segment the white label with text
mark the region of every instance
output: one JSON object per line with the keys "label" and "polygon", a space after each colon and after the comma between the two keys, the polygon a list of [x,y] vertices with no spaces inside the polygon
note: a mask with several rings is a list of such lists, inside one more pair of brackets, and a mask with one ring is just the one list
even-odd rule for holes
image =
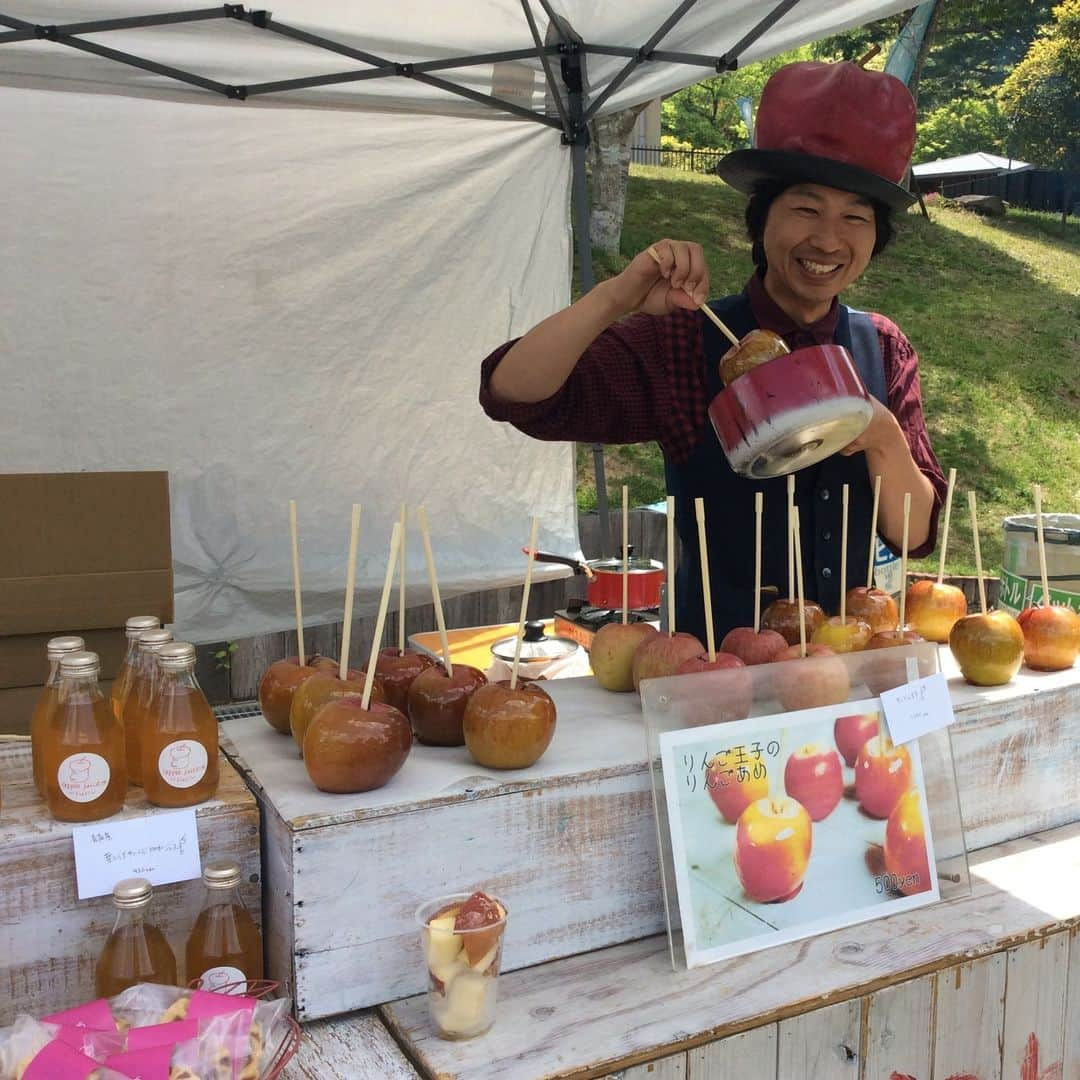
{"label": "white label with text", "polygon": [[108,786],[111,775],[110,766],[104,757],[93,753],[82,753],[66,757],[60,764],[57,775],[59,788],[66,798],[77,803],[90,803],[103,795]]}
{"label": "white label with text", "polygon": [[946,727],[953,722],[954,716],[946,679],[942,673],[915,680],[881,694],[884,715],[893,744],[899,745],[913,741],[926,734]]}
{"label": "white label with text", "polygon": [[243,972],[232,966],[223,965],[210,968],[200,976],[201,989],[212,992],[235,994],[245,994],[247,987],[247,979]]}
{"label": "white label with text", "polygon": [[179,740],[166,745],[159,754],[158,768],[161,778],[170,786],[183,789],[192,787],[204,777],[208,766],[208,757],[206,749],[200,742],[193,740]]}

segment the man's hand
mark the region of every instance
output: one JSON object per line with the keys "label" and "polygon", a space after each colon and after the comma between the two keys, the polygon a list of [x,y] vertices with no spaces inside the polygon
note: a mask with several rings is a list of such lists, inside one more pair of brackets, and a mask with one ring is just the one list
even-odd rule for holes
{"label": "man's hand", "polygon": [[665,239],[656,242],[636,256],[621,274],[611,281],[611,286],[619,307],[626,313],[640,311],[653,315],[666,315],[677,309],[695,310],[707,299],[709,286],[708,271],[701,245],[691,242]]}
{"label": "man's hand", "polygon": [[850,456],[859,452],[879,451],[885,453],[901,448],[906,451],[906,443],[898,422],[890,410],[876,398],[871,397],[872,417],[867,427],[860,436],[838,452],[845,456]]}

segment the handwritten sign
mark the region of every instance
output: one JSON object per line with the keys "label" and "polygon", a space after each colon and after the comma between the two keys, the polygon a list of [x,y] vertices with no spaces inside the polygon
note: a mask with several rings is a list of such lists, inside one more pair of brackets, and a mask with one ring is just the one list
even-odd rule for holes
{"label": "handwritten sign", "polygon": [[928,733],[947,727],[955,719],[945,677],[940,673],[918,679],[881,694],[884,715],[892,741],[897,745],[911,742]]}
{"label": "handwritten sign", "polygon": [[194,808],[176,812],[116,821],[108,820],[73,828],[78,898],[83,899],[111,894],[116,881],[132,877],[144,877],[155,886],[198,878],[201,872],[196,813]]}

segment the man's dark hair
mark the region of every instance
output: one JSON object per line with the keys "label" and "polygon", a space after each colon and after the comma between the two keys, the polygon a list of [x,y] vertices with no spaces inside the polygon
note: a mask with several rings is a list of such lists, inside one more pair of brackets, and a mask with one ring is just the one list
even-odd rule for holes
{"label": "man's dark hair", "polygon": [[[763,271],[767,266],[763,242],[765,224],[770,207],[776,198],[789,188],[794,186],[798,181],[776,179],[759,181],[755,184],[745,211],[745,220],[748,234],[752,244],[752,259],[755,266]],[[895,236],[890,208],[876,200],[869,199],[874,214],[876,235],[872,256],[879,254]]]}

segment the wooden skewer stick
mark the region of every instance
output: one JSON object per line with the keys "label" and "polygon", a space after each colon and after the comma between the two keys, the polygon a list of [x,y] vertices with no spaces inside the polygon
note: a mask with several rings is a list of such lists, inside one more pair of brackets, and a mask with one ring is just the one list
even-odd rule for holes
{"label": "wooden skewer stick", "polygon": [[361,505],[353,502],[351,516],[345,599],[340,660],[339,665],[339,679],[346,680],[348,672],[348,654],[351,635],[353,603]]}
{"label": "wooden skewer stick", "polygon": [[400,541],[400,522],[395,522],[392,531],[387,565],[380,605],[377,617],[362,697],[361,708],[367,710],[370,703],[380,642],[383,633]]}
{"label": "wooden skewer stick", "polygon": [[873,587],[876,550],[876,530],[880,498],[881,478],[879,473],[874,479],[874,489],[871,520],[869,534],[869,547],[867,581],[866,587],[869,591]]}
{"label": "wooden skewer stick", "polygon": [[937,584],[942,584],[945,569],[946,551],[948,539],[952,504],[956,477],[956,468],[950,468],[948,478],[947,492],[945,506],[944,522],[943,523]]}
{"label": "wooden skewer stick", "polygon": [[716,656],[710,581],[704,506],[703,498],[697,497],[695,501],[695,511],[697,523],[702,577],[702,588],[704,605],[708,658],[710,663],[715,662]]}
{"label": "wooden skewer stick", "polygon": [[1051,606],[1049,587],[1044,535],[1042,505],[1042,486],[1037,483],[1034,487],[1034,493],[1036,516],[1037,544],[1043,592],[1043,607]]}
{"label": "wooden skewer stick", "polygon": [[840,606],[839,610],[841,627],[846,625],[847,556],[848,519],[849,501],[849,485],[845,483],[842,488],[841,569],[840,600]]}
{"label": "wooden skewer stick", "polygon": [[[707,303],[702,303],[698,308],[724,335],[734,346],[738,346],[741,342],[719,317],[708,307]],[[662,258],[651,244],[646,250],[658,265],[662,265]]]}
{"label": "wooden skewer stick", "polygon": [[538,531],[538,516],[533,516],[531,528],[528,559],[525,578],[513,660],[509,688],[515,691],[517,684],[519,665],[530,592],[531,588],[531,578],[536,550]]}
{"label": "wooden skewer stick", "polygon": [[675,547],[674,538],[675,498],[669,495],[666,500],[667,517],[666,522],[666,553],[668,628],[669,636],[673,636],[676,631],[675,620],[675,580],[674,557]]}
{"label": "wooden skewer stick", "polygon": [[399,593],[398,616],[399,621],[398,630],[398,645],[399,655],[404,655],[406,646],[405,618],[406,608],[406,547],[407,525],[407,505],[402,502],[400,511],[401,541],[399,559]]}
{"label": "wooden skewer stick", "polygon": [[968,499],[973,537],[973,542],[979,590],[981,613],[985,615],[987,611],[987,605],[982,565],[977,518],[976,495],[971,489],[968,493]]}
{"label": "wooden skewer stick", "polygon": [[448,676],[454,675],[443,608],[436,573],[425,506],[418,506],[416,512],[428,569],[428,573],[444,665]]}
{"label": "wooden skewer stick", "polygon": [[794,600],[796,595],[794,557],[794,504],[795,482],[794,474],[788,474],[787,478],[788,538],[788,570],[789,600]]}
{"label": "wooden skewer stick", "polygon": [[793,518],[793,543],[795,555],[795,559],[800,628],[800,654],[804,659],[807,654],[807,645],[802,558],[801,551],[801,540],[799,510],[795,506]]}
{"label": "wooden skewer stick", "polygon": [[911,500],[911,493],[905,493],[903,509],[902,543],[901,548],[901,582],[899,620],[899,631],[902,636],[905,626],[907,582],[907,571],[909,536],[909,524]]}
{"label": "wooden skewer stick", "polygon": [[759,491],[755,493],[755,580],[754,603],[754,630],[755,634],[759,632],[760,628],[761,559],[762,535],[763,493]]}
{"label": "wooden skewer stick", "polygon": [[305,666],[306,654],[303,633],[302,602],[301,592],[298,537],[297,520],[297,505],[295,500],[289,499],[289,518],[291,538],[295,614],[298,644],[298,658],[299,666]]}
{"label": "wooden skewer stick", "polygon": [[622,624],[628,624],[628,579],[629,567],[628,524],[628,486],[623,484],[622,489]]}
{"label": "wooden skewer stick", "polygon": [[857,66],[864,68],[867,63],[881,52],[881,45],[875,44],[856,61]]}

